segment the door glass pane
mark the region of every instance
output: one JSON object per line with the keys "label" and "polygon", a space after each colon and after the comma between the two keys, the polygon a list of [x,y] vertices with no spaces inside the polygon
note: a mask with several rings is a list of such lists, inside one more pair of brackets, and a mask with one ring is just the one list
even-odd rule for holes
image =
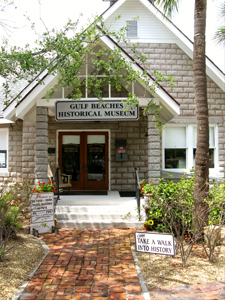
{"label": "door glass pane", "polygon": [[80,181],[80,136],[78,135],[64,135],[62,138],[62,173],[68,175],[72,175],[72,177],[71,181]]}
{"label": "door glass pane", "polygon": [[104,181],[105,179],[105,135],[88,135],[87,138],[87,180],[90,181]]}

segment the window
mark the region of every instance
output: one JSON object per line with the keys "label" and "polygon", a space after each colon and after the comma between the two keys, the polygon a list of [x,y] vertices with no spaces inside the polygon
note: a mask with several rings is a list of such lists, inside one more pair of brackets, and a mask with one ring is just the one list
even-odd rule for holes
{"label": "window", "polygon": [[131,22],[131,20],[126,22],[127,31],[126,33],[127,37],[136,37],[138,36],[137,25],[137,21],[132,20]]}
{"label": "window", "polygon": [[0,127],[0,172],[6,170],[8,166],[8,147],[8,130],[7,128],[1,129]]}
{"label": "window", "polygon": [[166,127],[165,130],[165,168],[168,169],[185,169],[186,167],[186,127]]}
{"label": "window", "polygon": [[[213,127],[209,127],[209,168],[215,168],[215,128]],[[193,127],[193,162],[193,166],[195,166],[195,158],[196,152],[197,134],[197,128],[195,127]]]}
{"label": "window", "polygon": [[[171,169],[179,171],[188,171],[192,169],[195,165],[196,146],[197,138],[197,129],[195,125],[178,126],[174,125],[170,126],[166,125],[163,131],[163,169]],[[216,168],[218,165],[217,161],[218,159],[218,151],[216,145],[218,144],[217,139],[217,127],[210,124],[209,131],[209,167],[211,170]]]}

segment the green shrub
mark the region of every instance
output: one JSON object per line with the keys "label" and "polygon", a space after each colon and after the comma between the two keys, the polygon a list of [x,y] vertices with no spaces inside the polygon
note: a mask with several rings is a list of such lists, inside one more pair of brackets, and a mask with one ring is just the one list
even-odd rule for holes
{"label": "green shrub", "polygon": [[225,182],[221,182],[215,181],[213,185],[210,187],[209,192],[209,200],[208,198],[207,203],[209,206],[209,224],[207,225],[219,225],[224,218],[225,212],[224,208],[225,194]]}
{"label": "green shrub", "polygon": [[5,222],[6,230],[7,232],[11,232],[11,235],[15,235],[19,230],[22,226],[22,223],[20,222],[21,218],[20,207],[16,206],[13,206],[9,207],[5,216]]}
{"label": "green shrub", "polygon": [[[209,188],[209,197],[204,200],[206,204],[204,207],[196,208],[194,201],[194,177],[188,178],[183,175],[179,182],[167,181],[163,178],[159,180],[159,183],[152,188],[152,197],[150,198],[148,211],[149,219],[154,221],[154,225],[150,229],[162,232],[170,232],[174,234],[176,238],[176,245],[180,252],[182,260],[182,266],[184,267],[191,252],[193,245],[200,240],[204,243],[207,243],[207,247],[204,247],[205,252],[211,263],[214,259],[214,252],[222,227],[225,223],[225,182],[222,183],[216,182]],[[185,240],[185,235],[188,235],[189,241]]]}
{"label": "green shrub", "polygon": [[194,205],[193,193],[194,189],[194,177],[188,178],[184,176],[179,182],[168,181],[163,178],[160,178],[158,184],[153,187],[152,192],[152,197],[150,198],[148,211],[149,215],[149,219],[154,220],[154,225],[151,229],[161,232],[173,232],[175,235],[176,233],[170,222],[176,223],[176,226],[180,226],[181,231],[184,223],[186,227],[191,228]]}
{"label": "green shrub", "polygon": [[[22,226],[21,219],[22,214],[24,207],[28,205],[29,201],[29,195],[31,192],[30,182],[26,181],[19,183],[14,184],[6,181],[3,186],[0,192],[0,261],[3,261],[5,253],[11,250],[12,248],[7,249],[7,245],[10,237],[14,236]],[[17,245],[15,243],[13,247]]]}

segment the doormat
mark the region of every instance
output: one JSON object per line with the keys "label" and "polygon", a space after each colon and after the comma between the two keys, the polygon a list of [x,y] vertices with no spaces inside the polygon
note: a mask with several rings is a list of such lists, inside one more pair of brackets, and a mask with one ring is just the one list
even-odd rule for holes
{"label": "doormat", "polygon": [[60,195],[76,195],[93,196],[91,195],[95,196],[108,195],[108,191],[71,191],[71,193],[70,193],[67,191],[62,191],[64,192],[60,193]]}
{"label": "doormat", "polygon": [[134,191],[119,191],[120,197],[136,197],[136,192]]}

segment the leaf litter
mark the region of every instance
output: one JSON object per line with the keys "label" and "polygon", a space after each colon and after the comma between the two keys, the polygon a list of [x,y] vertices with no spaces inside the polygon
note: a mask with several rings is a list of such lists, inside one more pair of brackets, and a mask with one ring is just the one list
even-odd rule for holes
{"label": "leaf litter", "polygon": [[29,275],[36,267],[38,265],[44,254],[44,249],[40,243],[32,235],[22,234],[18,234],[16,238],[11,240],[6,248],[12,247],[16,242],[16,247],[15,247],[7,253],[5,254],[3,262],[0,262],[0,300],[11,300],[15,294],[20,288],[27,279]]}
{"label": "leaf litter", "polygon": [[[211,282],[216,281],[225,280],[225,245],[217,246],[215,250],[215,258],[213,263],[209,262],[207,257],[202,246],[195,245],[187,261],[185,268],[182,268],[182,265],[180,253],[178,252],[175,257],[168,256],[164,255],[159,255],[137,252],[136,253],[138,260],[138,265],[140,268],[146,284],[150,288],[159,288],[163,286],[168,286],[175,287],[183,285],[192,285],[203,284],[207,282]],[[133,245],[131,250],[135,251],[135,246]]]}

